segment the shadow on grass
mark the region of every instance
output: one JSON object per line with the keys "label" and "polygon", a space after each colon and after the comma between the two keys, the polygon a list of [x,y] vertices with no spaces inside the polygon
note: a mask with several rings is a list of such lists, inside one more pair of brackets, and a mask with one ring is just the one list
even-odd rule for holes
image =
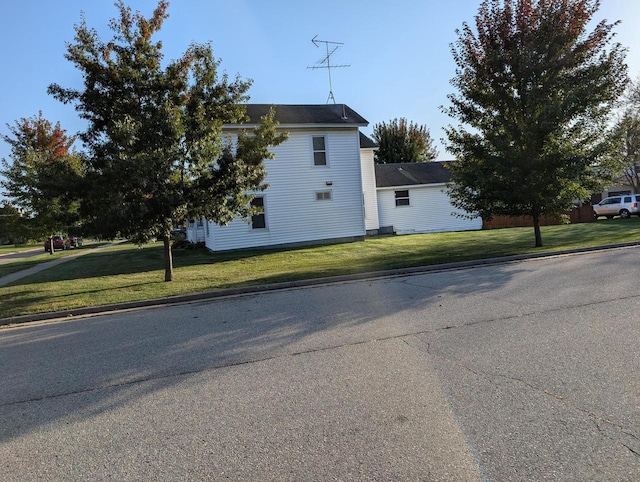
{"label": "shadow on grass", "polygon": [[[0,316],[18,316],[19,314],[27,312],[27,308],[34,305],[41,306],[47,306],[50,308],[39,312],[71,311],[75,308],[90,306],[100,306],[99,302],[92,305],[80,302],[77,306],[71,306],[74,300],[78,299],[78,293],[67,293],[56,295],[45,290],[35,293],[30,289],[19,290],[21,289],[5,294],[0,294],[0,306],[11,307],[8,313],[0,313]],[[117,286],[121,290],[134,290],[139,289],[140,293],[140,297],[135,299],[130,296],[127,297],[126,301],[136,301],[147,299],[145,288],[151,283],[133,283],[131,284]],[[110,288],[85,290],[80,294],[84,297],[89,296],[99,299],[99,295],[109,292],[113,292],[113,288],[109,287]],[[111,300],[108,304],[117,303],[119,300]],[[64,302],[62,306],[58,304]]]}

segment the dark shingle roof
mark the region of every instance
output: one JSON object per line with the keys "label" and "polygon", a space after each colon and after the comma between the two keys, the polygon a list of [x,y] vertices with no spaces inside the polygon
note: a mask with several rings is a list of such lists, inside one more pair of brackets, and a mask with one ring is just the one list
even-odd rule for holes
{"label": "dark shingle roof", "polygon": [[378,144],[370,138],[362,133],[363,132],[359,132],[360,146],[360,148],[377,148]]}
{"label": "dark shingle roof", "polygon": [[376,182],[376,187],[408,186],[412,185],[439,184],[451,181],[451,172],[446,168],[446,164],[452,161],[445,161],[443,162],[405,163],[375,164]]}
{"label": "dark shingle roof", "polygon": [[343,125],[360,125],[364,126],[368,125],[368,121],[344,104],[302,105],[262,104],[247,104],[246,112],[249,119],[249,124],[260,122],[260,117],[266,115],[271,107],[276,108],[275,120],[284,126],[296,124],[324,125],[328,124]]}

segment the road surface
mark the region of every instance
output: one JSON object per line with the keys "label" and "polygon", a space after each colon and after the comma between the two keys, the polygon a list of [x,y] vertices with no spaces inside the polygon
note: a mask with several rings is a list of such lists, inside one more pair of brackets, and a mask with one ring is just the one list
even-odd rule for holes
{"label": "road surface", "polygon": [[4,480],[146,479],[279,480],[640,480],[640,302],[637,285],[640,248],[622,249],[466,269],[302,288],[0,330],[0,471]]}

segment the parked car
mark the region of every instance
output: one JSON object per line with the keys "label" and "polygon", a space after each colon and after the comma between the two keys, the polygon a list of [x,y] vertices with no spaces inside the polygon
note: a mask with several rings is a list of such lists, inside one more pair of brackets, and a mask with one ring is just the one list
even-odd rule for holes
{"label": "parked car", "polygon": [[56,235],[51,238],[46,238],[44,242],[44,251],[49,253],[50,249],[50,241],[53,240],[53,250],[59,249],[63,250],[67,249],[66,242],[64,236]]}
{"label": "parked car", "polygon": [[594,216],[596,219],[600,216],[605,216],[610,219],[618,215],[622,218],[628,218],[634,214],[640,216],[640,195],[636,194],[626,194],[628,195],[609,196],[593,206]]}
{"label": "parked car", "polygon": [[67,241],[68,247],[71,248],[78,248],[83,246],[83,241],[82,237],[78,236],[70,236]]}

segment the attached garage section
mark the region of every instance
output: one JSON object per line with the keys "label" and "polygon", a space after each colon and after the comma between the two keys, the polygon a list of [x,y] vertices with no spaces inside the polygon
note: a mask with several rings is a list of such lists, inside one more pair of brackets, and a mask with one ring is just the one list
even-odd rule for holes
{"label": "attached garage section", "polygon": [[443,162],[376,164],[376,177],[379,221],[381,232],[392,230],[395,234],[406,234],[474,230],[482,229],[482,220],[478,218],[470,219],[458,216],[466,214],[452,205],[446,191],[446,185],[450,178],[450,173]]}

